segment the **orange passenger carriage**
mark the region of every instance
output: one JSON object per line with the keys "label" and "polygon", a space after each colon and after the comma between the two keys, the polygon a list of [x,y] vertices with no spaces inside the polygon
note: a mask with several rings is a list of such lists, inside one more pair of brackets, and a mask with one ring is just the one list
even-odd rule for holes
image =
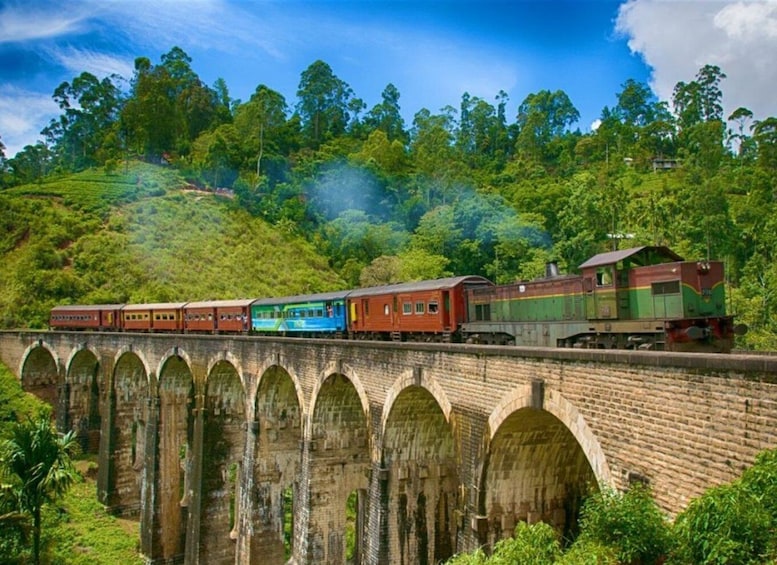
{"label": "orange passenger carriage", "polygon": [[184,333],[248,333],[250,326],[250,306],[256,299],[242,299],[240,300],[229,300],[194,302],[187,303],[183,308]]}
{"label": "orange passenger carriage", "polygon": [[356,339],[373,339],[403,341],[460,341],[460,335],[458,330],[466,315],[464,295],[466,289],[494,285],[481,276],[460,276],[440,279],[382,286],[353,290],[347,297],[349,320],[349,336]]}
{"label": "orange passenger carriage", "polygon": [[126,305],[122,310],[122,326],[126,331],[167,332],[183,332],[183,308],[186,303],[156,303],[154,304],[138,304]]}

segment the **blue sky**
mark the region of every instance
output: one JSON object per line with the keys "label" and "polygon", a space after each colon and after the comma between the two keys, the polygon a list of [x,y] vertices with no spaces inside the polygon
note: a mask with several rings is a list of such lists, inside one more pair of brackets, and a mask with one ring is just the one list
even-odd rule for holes
{"label": "blue sky", "polygon": [[542,90],[564,90],[580,113],[579,129],[588,131],[605,106],[613,106],[621,86],[629,77],[649,84],[660,99],[668,100],[677,81],[690,81],[703,64],[718,64],[727,75],[723,88],[726,112],[745,105],[760,119],[777,115],[777,0],[718,1],[714,0],[393,0],[282,0],[67,0],[0,0],[0,135],[9,158],[25,145],[38,141],[40,130],[60,112],[50,97],[60,83],[86,71],[101,77],[114,72],[130,80],[135,57],[145,56],[155,63],[175,45],[191,55],[193,69],[208,86],[223,77],[232,97],[246,100],[260,83],[281,92],[293,107],[301,73],[316,59],[324,60],[371,109],[387,84],[393,83],[400,92],[400,104],[408,126],[416,112],[424,107],[435,113],[448,104],[457,108],[464,91],[493,103],[500,89],[509,94],[508,118],[513,121],[519,104],[528,94]]}

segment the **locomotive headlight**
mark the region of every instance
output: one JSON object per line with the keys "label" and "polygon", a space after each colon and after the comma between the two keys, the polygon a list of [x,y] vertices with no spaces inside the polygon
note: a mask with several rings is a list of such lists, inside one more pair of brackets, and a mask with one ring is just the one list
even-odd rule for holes
{"label": "locomotive headlight", "polygon": [[697,272],[701,274],[708,274],[710,270],[710,265],[709,263],[705,261],[706,262],[697,262]]}

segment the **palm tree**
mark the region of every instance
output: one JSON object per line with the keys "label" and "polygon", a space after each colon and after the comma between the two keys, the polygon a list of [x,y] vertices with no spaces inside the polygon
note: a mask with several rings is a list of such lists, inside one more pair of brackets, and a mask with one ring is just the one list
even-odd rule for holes
{"label": "palm tree", "polygon": [[42,414],[35,420],[31,419],[12,425],[10,438],[2,442],[0,451],[2,455],[0,461],[14,481],[14,488],[19,509],[33,518],[33,563],[37,565],[40,560],[41,509],[44,503],[53,502],[67,491],[76,479],[77,473],[70,458],[77,453],[79,447],[73,430],[64,435],[56,433],[47,414]]}

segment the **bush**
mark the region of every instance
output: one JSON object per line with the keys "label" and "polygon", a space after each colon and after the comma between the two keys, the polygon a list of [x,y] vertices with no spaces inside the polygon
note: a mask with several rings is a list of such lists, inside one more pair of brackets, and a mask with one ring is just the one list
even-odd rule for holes
{"label": "bush", "polygon": [[531,525],[521,521],[516,527],[514,537],[499,541],[494,548],[494,553],[488,561],[489,565],[545,565],[552,564],[561,554],[561,548],[555,530],[549,525],[542,522]]}
{"label": "bush", "polygon": [[669,524],[654,501],[648,488],[636,483],[624,494],[607,488],[585,500],[581,511],[579,543],[592,543],[612,548],[619,562],[636,565],[644,565],[657,563],[669,554],[672,544],[671,532]]}
{"label": "bush", "polygon": [[757,496],[738,481],[732,484],[720,486],[709,490],[701,497],[692,501],[686,510],[677,517],[674,530],[677,546],[672,563],[694,565],[741,565],[766,563],[770,554],[775,558],[772,539],[774,535],[771,517]]}

